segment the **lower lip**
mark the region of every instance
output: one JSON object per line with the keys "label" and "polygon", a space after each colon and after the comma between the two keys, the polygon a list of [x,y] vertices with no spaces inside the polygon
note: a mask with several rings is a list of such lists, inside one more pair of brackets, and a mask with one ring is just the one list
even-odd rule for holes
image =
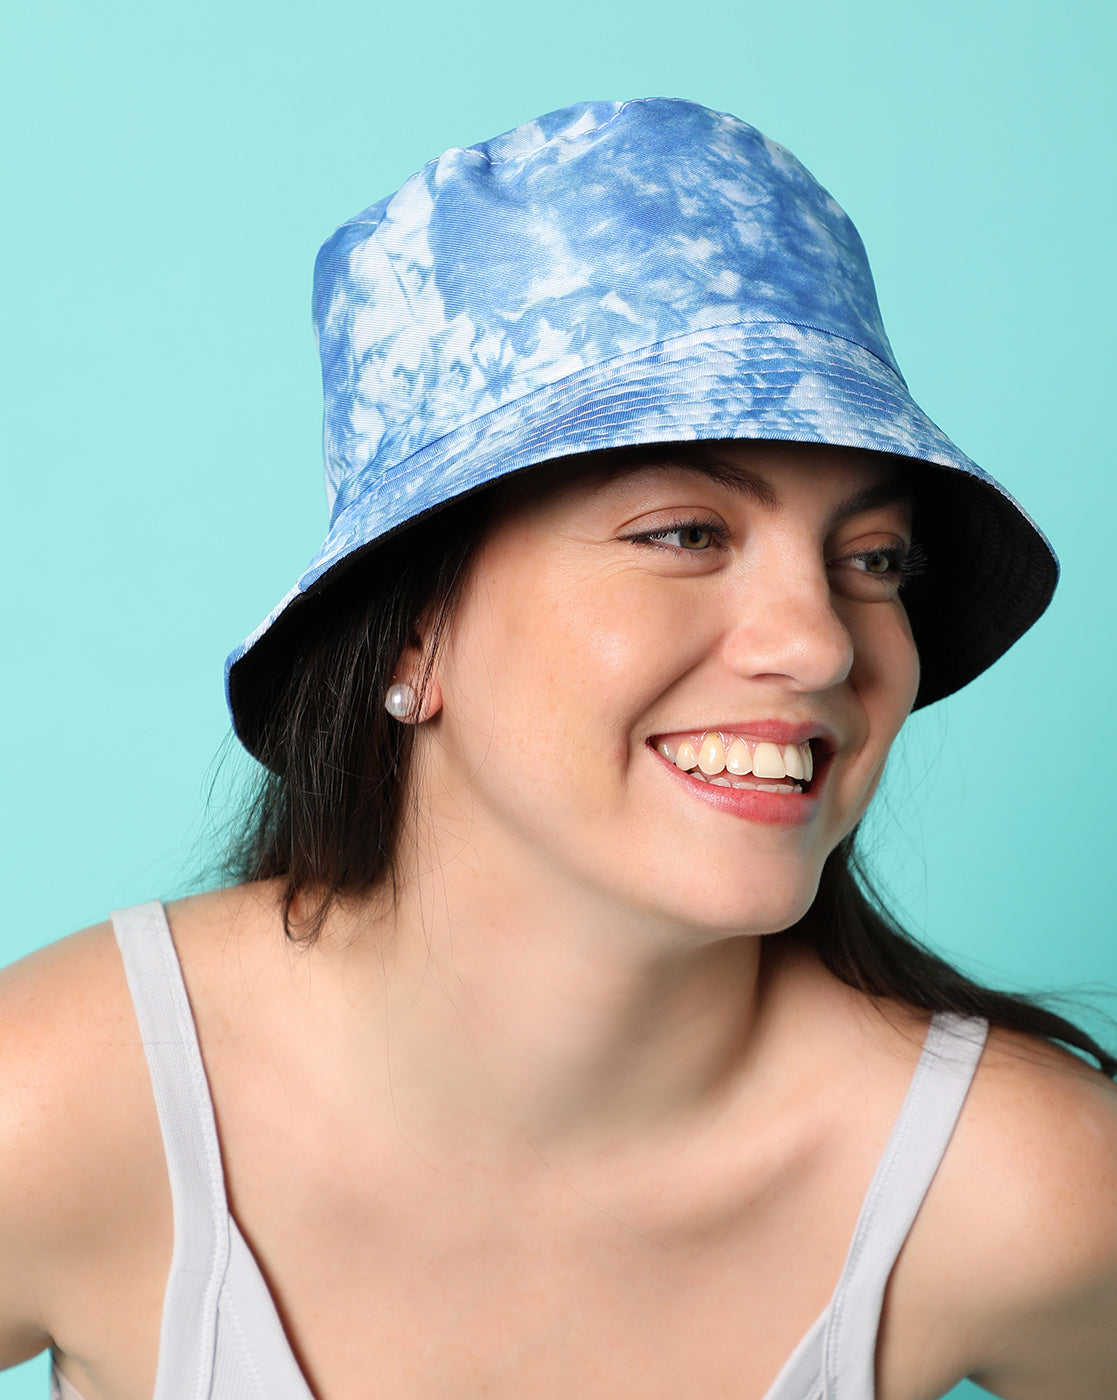
{"label": "lower lip", "polygon": [[820,793],[828,762],[827,758],[820,760],[815,768],[810,791],[801,793],[786,793],[716,786],[690,776],[653,749],[652,754],[664,769],[695,798],[720,811],[743,820],[768,825],[791,827],[807,823],[816,815],[820,804]]}

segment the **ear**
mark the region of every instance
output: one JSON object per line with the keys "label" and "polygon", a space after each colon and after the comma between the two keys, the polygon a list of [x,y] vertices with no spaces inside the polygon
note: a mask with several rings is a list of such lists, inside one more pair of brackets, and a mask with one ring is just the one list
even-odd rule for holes
{"label": "ear", "polygon": [[[425,661],[421,639],[416,634],[412,643],[405,647],[398,660],[392,676],[392,683],[403,683],[409,685],[415,692],[419,692]],[[418,711],[407,716],[402,722],[416,724],[425,722],[441,710],[443,701],[440,685],[436,674],[432,673]]]}

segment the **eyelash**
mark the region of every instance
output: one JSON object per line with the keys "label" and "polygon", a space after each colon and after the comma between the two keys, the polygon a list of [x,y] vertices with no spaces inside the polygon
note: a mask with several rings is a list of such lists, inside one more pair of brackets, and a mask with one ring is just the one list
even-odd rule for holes
{"label": "eyelash", "polygon": [[661,543],[666,536],[691,530],[699,530],[709,532],[718,546],[724,546],[730,538],[730,531],[718,521],[695,518],[677,520],[653,532],[644,532],[623,537],[630,542],[667,548],[679,553],[701,553],[706,551],[700,550],[686,550],[678,546],[665,545]]}
{"label": "eyelash", "polygon": [[902,588],[912,579],[923,573],[927,567],[927,555],[918,543],[913,542],[905,546],[889,546],[860,552],[846,557],[846,560],[864,560],[876,556],[882,556],[890,560],[891,566],[889,574],[873,574],[865,570],[867,576],[897,580],[898,587]]}
{"label": "eyelash", "polygon": [[[864,571],[868,577],[895,579],[900,589],[927,569],[927,555],[918,543],[913,542],[905,546],[888,546],[856,553],[839,562],[851,560],[865,560],[874,556],[884,556],[892,565],[888,574],[874,574]],[[690,550],[662,543],[667,536],[698,530],[708,532],[718,547],[724,547],[730,537],[730,531],[718,521],[695,518],[677,520],[657,530],[623,537],[633,543],[655,547],[666,548],[676,553],[704,553],[706,550]]]}

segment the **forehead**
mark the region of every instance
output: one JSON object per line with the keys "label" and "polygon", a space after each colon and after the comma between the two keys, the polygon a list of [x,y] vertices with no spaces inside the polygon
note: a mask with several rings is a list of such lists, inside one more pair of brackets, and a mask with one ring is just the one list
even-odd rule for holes
{"label": "forehead", "polygon": [[647,487],[690,480],[712,484],[733,496],[741,496],[767,510],[780,511],[790,490],[806,481],[829,496],[838,519],[889,504],[911,505],[913,490],[911,464],[889,455],[824,444],[746,440],[649,444],[594,453],[550,463],[517,475],[498,488],[507,506],[560,503],[608,504]]}

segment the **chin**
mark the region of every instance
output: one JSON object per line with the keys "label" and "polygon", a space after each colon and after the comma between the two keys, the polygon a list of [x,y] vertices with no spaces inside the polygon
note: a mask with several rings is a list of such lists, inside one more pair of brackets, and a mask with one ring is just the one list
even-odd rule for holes
{"label": "chin", "polygon": [[821,871],[816,871],[807,879],[768,884],[765,888],[711,889],[698,893],[691,886],[667,899],[663,889],[645,891],[653,898],[643,901],[644,908],[655,911],[663,918],[692,928],[714,938],[741,936],[758,936],[783,931],[795,924],[808,912],[816,897]]}

